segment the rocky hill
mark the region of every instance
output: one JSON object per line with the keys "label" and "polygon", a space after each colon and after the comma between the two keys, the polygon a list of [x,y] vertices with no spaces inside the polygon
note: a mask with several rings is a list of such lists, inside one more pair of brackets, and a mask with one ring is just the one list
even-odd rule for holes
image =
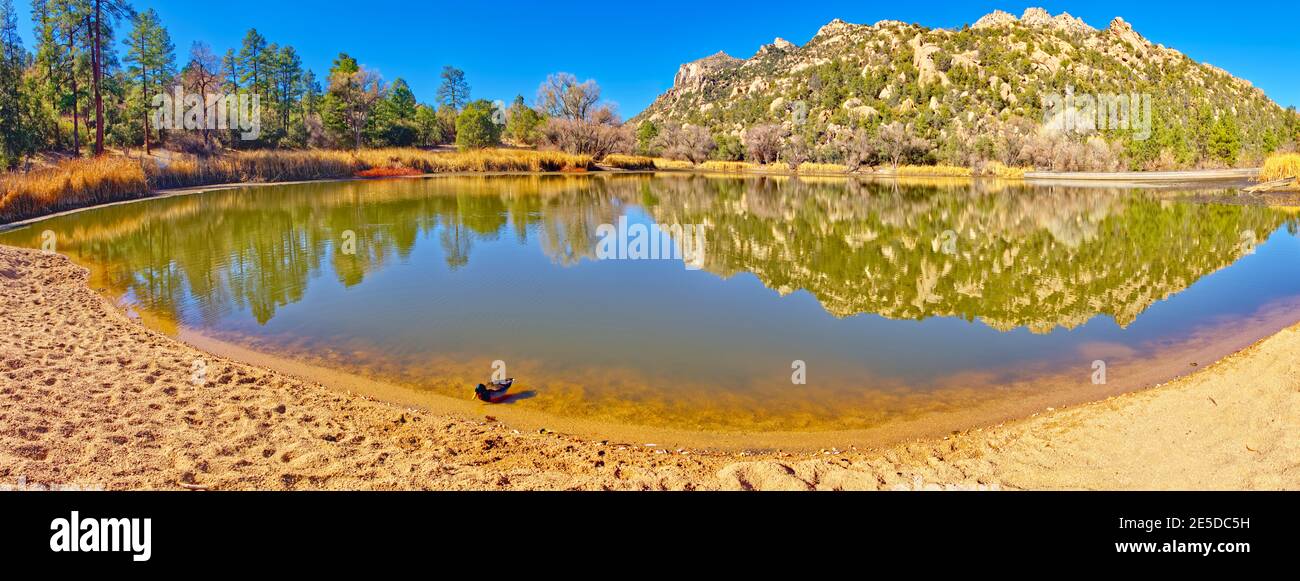
{"label": "rocky hill", "polygon": [[[631,122],[635,123],[686,124],[706,127],[716,136],[742,137],[747,129],[762,124],[781,124],[793,140],[804,140],[818,161],[841,161],[858,130],[877,131],[880,126],[898,122],[931,144],[922,161],[968,164],[982,159],[1066,169],[1096,164],[1141,168],[1244,165],[1295,140],[1300,126],[1294,113],[1283,109],[1252,84],[1210,64],[1196,62],[1175,49],[1151,42],[1118,17],[1102,30],[1066,13],[1054,16],[1032,7],[1019,18],[999,10],[957,30],[935,29],[891,20],[865,26],[833,20],[802,47],[779,38],[746,60],[719,53],[681,66],[671,88]],[[1090,146],[1090,159],[1060,159],[1059,144],[1035,142],[1043,126],[1068,113],[1050,100],[1054,95],[1127,96],[1142,95],[1151,106],[1149,132],[1135,130],[1141,111],[1136,109],[1129,127],[1102,127],[1100,132],[1058,131],[1057,139]]]}

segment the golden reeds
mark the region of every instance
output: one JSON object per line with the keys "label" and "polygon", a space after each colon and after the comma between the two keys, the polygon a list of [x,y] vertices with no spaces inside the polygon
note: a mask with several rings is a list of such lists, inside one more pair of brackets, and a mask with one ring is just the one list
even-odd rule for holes
{"label": "golden reeds", "polygon": [[151,191],[221,184],[290,182],[357,177],[393,177],[432,173],[481,172],[583,172],[595,169],[593,157],[553,151],[494,149],[459,152],[393,148],[352,152],[322,150],[233,152],[208,158],[182,158],[163,163],[115,157],[68,161],[46,170],[0,175],[0,223],[19,220],[62,210],[108,202],[143,195]]}
{"label": "golden reeds", "polygon": [[1023,179],[1027,170],[1024,168],[1005,166],[1002,162],[993,161],[980,164],[973,173],[975,175],[985,177],[993,177],[1016,180]]}
{"label": "golden reeds", "polygon": [[1300,153],[1283,153],[1271,155],[1265,162],[1258,180],[1264,182],[1292,178],[1297,178],[1297,185],[1300,185]]}
{"label": "golden reeds", "polygon": [[652,170],[656,169],[655,159],[649,157],[628,155],[613,154],[605,156],[601,163],[606,166],[617,169],[630,170]]}
{"label": "golden reeds", "polygon": [[944,177],[971,177],[973,173],[970,168],[947,165],[919,166],[906,165],[897,167],[896,175],[901,176]]}
{"label": "golden reeds", "polygon": [[692,162],[683,160],[674,160],[663,158],[654,158],[654,164],[656,169],[665,170],[687,170],[694,169],[694,165]]}
{"label": "golden reeds", "polygon": [[55,167],[24,173],[0,174],[0,224],[83,206],[105,203],[141,196],[150,191],[145,175],[138,163],[124,158],[97,158],[66,161]]}
{"label": "golden reeds", "polygon": [[741,173],[755,170],[762,167],[756,164],[744,162],[722,161],[711,160],[703,162],[699,165],[699,169],[712,172],[735,173]]}
{"label": "golden reeds", "polygon": [[798,166],[798,173],[805,174],[839,174],[848,173],[850,170],[848,166],[836,164],[805,162]]}

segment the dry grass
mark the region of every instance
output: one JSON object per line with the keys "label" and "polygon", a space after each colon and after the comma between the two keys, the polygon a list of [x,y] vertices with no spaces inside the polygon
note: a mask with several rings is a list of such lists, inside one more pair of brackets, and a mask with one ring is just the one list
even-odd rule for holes
{"label": "dry grass", "polygon": [[0,224],[84,206],[106,203],[145,195],[149,190],[145,174],[138,163],[124,158],[71,159],[54,167],[31,172],[0,175]]}
{"label": "dry grass", "polygon": [[1019,180],[1024,178],[1025,174],[1028,170],[1024,168],[1006,166],[1000,162],[993,161],[980,164],[973,173],[978,176],[985,177],[995,177],[1005,179]]}
{"label": "dry grass", "polygon": [[656,169],[655,159],[650,157],[626,155],[614,154],[606,156],[602,161],[603,165],[616,169],[631,170],[651,170]]}
{"label": "dry grass", "polygon": [[238,183],[266,183],[366,177],[392,177],[434,173],[471,172],[584,172],[596,168],[591,156],[565,154],[561,152],[501,149],[454,152],[411,149],[381,149],[356,152],[322,150],[233,152],[210,158],[182,158],[164,163],[144,162],[123,157],[65,161],[53,167],[22,174],[0,174],[0,224],[59,211],[136,197],[156,190]]}
{"label": "dry grass", "polygon": [[898,167],[896,171],[897,176],[943,177],[970,177],[974,174],[970,168],[947,165],[921,166],[904,165]]}
{"label": "dry grass", "polygon": [[1273,154],[1265,161],[1258,181],[1268,182],[1288,178],[1297,178],[1297,185],[1300,185],[1300,153],[1284,153],[1282,154]]}
{"label": "dry grass", "polygon": [[428,151],[416,149],[378,149],[356,152],[356,158],[367,168],[412,168],[425,173],[478,172],[583,172],[595,169],[595,161],[591,156],[567,154],[562,152],[504,149],[490,149],[459,152]]}
{"label": "dry grass", "polygon": [[806,162],[798,165],[798,173],[823,174],[841,174],[849,172],[849,167],[844,165],[824,163],[818,163]]}
{"label": "dry grass", "polygon": [[706,161],[699,165],[699,169],[706,171],[728,173],[741,173],[758,170],[761,166],[751,163],[746,162],[720,161],[711,160]]}
{"label": "dry grass", "polygon": [[266,183],[346,178],[371,167],[361,165],[350,153],[330,151],[263,151],[259,152],[239,152],[211,158],[180,160],[161,166],[150,164],[145,166],[152,189],[166,189],[232,183],[262,182]]}
{"label": "dry grass", "polygon": [[692,162],[683,160],[674,160],[663,158],[654,158],[654,164],[656,169],[665,170],[690,170],[695,168],[695,166]]}
{"label": "dry grass", "polygon": [[328,150],[240,152],[207,159],[175,162],[167,166],[150,170],[150,183],[156,190],[226,183],[303,181],[352,177],[389,177],[439,173],[470,172],[564,172],[587,171],[595,167],[591,156],[572,155],[560,152],[499,149],[460,152],[431,151],[409,148],[393,148],[349,152]]}

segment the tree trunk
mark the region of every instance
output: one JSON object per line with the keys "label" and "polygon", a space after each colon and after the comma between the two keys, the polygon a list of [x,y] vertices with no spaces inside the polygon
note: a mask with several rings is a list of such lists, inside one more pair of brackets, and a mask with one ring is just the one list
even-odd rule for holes
{"label": "tree trunk", "polygon": [[151,146],[149,118],[150,114],[149,105],[150,101],[149,97],[147,77],[147,73],[142,73],[144,82],[142,89],[145,102],[144,113],[144,149],[147,156],[151,154]]}
{"label": "tree trunk", "polygon": [[211,150],[211,139],[209,127],[209,121],[211,116],[215,114],[214,110],[208,106],[209,101],[207,100],[208,92],[206,76],[206,71],[200,67],[201,82],[200,91],[204,109],[203,128],[203,134],[205,151]]}
{"label": "tree trunk", "polygon": [[81,149],[79,127],[79,108],[78,87],[76,75],[76,55],[74,38],[76,34],[75,30],[70,24],[67,32],[69,55],[69,75],[73,104],[73,157],[80,157],[81,153]]}
{"label": "tree trunk", "polygon": [[93,49],[92,58],[94,94],[96,113],[96,132],[95,155],[101,157],[104,153],[104,111],[102,95],[102,15],[101,0],[95,0],[95,26],[93,32]]}

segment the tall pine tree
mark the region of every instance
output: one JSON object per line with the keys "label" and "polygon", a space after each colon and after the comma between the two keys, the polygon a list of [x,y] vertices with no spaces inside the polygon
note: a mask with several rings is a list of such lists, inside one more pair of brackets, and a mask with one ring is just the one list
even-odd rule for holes
{"label": "tall pine tree", "polygon": [[151,8],[133,17],[133,28],[126,41],[128,50],[125,61],[131,65],[127,72],[128,77],[138,91],[140,101],[134,109],[140,116],[143,126],[143,143],[147,155],[152,152],[152,130],[149,123],[153,108],[152,103],[154,96],[163,94],[176,74],[174,46],[167,31],[162,25],[156,12]]}
{"label": "tall pine tree", "polygon": [[27,59],[17,28],[17,17],[12,0],[0,0],[0,166],[7,170],[16,167],[21,160],[33,153],[33,143],[24,118],[27,105],[23,90],[23,73]]}

